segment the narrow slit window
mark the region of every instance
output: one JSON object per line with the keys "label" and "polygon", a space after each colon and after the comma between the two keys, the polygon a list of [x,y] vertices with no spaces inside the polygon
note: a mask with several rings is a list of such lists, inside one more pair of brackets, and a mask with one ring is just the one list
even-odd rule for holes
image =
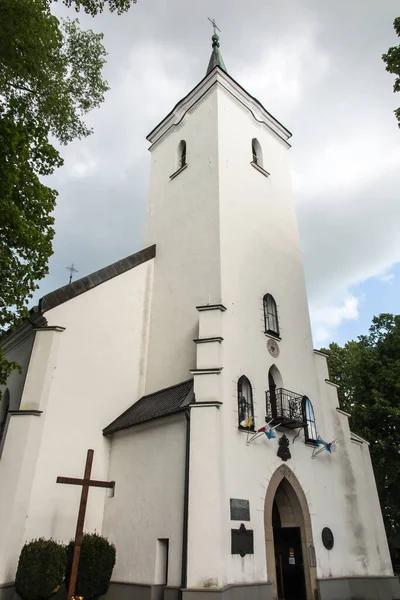
{"label": "narrow slit window", "polygon": [[252,163],[262,168],[263,166],[262,152],[261,147],[257,139],[253,137],[251,146],[252,148]]}
{"label": "narrow slit window", "polygon": [[178,168],[182,168],[187,164],[186,159],[186,141],[182,140],[179,145],[179,163]]}

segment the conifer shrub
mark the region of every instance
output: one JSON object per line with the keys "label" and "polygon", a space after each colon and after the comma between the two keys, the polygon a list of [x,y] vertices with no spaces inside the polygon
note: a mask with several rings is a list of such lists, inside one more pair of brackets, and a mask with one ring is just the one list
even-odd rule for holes
{"label": "conifer shrub", "polygon": [[63,582],[65,575],[67,560],[66,547],[60,544],[51,539],[48,540],[40,538],[25,544],[21,551],[18,564],[15,581],[15,586],[17,594],[24,600],[45,600],[51,597],[58,589]]}
{"label": "conifer shrub", "polygon": [[[108,590],[116,557],[116,551],[115,546],[104,537],[95,533],[93,534],[84,534],[80,555],[77,582],[75,592],[75,596],[83,596],[84,600],[90,600],[105,594]],[[74,541],[71,541],[67,547],[67,559],[66,586],[68,586],[72,563],[74,547]]]}

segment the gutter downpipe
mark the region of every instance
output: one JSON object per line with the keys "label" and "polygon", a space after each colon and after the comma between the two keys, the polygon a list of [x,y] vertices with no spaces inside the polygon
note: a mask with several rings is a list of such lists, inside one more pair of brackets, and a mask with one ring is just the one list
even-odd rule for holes
{"label": "gutter downpipe", "polygon": [[182,553],[181,585],[179,596],[180,600],[182,600],[183,595],[183,591],[187,586],[187,571],[188,549],[188,527],[189,505],[189,478],[190,456],[190,407],[185,411],[186,425],[186,443],[185,466],[184,500],[183,521]]}

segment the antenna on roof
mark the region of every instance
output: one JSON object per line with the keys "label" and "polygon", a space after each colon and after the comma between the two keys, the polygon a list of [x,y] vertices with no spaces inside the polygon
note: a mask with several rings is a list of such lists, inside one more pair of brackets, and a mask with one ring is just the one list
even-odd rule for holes
{"label": "antenna on roof", "polygon": [[79,271],[74,267],[74,263],[72,263],[71,266],[65,268],[70,271],[69,284],[72,282],[73,273],[75,273]]}

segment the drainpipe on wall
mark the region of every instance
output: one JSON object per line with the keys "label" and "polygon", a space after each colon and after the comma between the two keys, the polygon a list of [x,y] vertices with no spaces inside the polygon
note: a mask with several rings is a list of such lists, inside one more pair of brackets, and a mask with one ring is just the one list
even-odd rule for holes
{"label": "drainpipe on wall", "polygon": [[188,545],[188,525],[189,503],[189,478],[190,456],[190,407],[185,411],[186,423],[186,443],[185,466],[184,500],[183,521],[182,555],[181,586],[179,597],[182,599],[183,593],[183,589],[187,587],[187,567]]}

